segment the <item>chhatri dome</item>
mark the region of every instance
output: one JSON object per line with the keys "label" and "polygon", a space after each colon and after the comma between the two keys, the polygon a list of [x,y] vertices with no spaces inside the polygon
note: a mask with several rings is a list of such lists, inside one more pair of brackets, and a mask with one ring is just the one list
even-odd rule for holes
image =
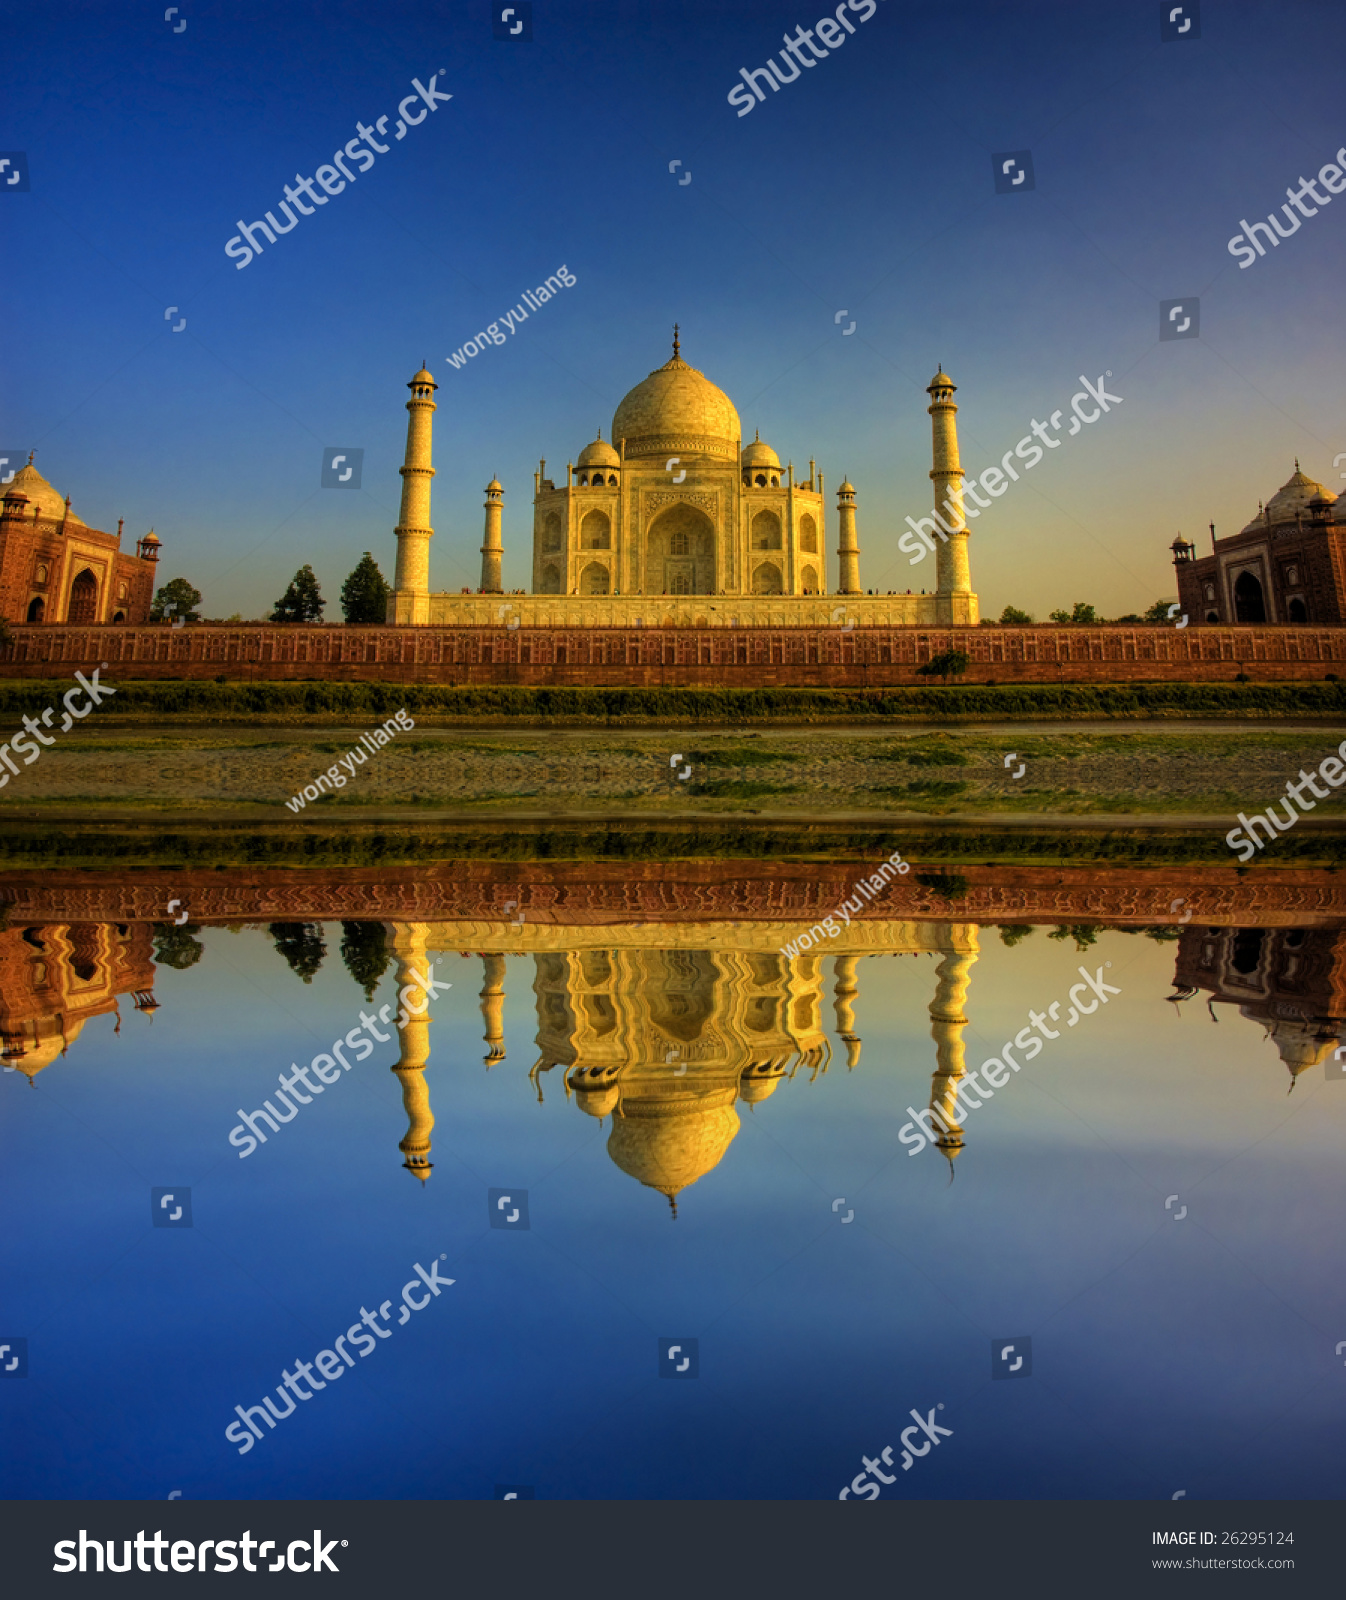
{"label": "chhatri dome", "polygon": [[760,441],[760,435],[755,432],[754,441],[743,449],[741,461],[744,468],[762,466],[778,470],[781,464],[775,451],[767,443]]}
{"label": "chhatri dome", "polygon": [[617,451],[609,444],[602,440],[601,430],[598,437],[580,452],[577,463],[578,467],[602,466],[615,468],[620,466],[620,458]]}
{"label": "chhatri dome", "polygon": [[71,510],[67,511],[66,500],[45,479],[32,464],[31,453],[28,463],[17,470],[9,483],[4,486],[5,495],[21,494],[27,497],[26,515],[34,516],[32,506],[38,507],[38,515],[58,522],[64,517],[72,524],[84,526],[82,519]]}
{"label": "chhatri dome", "polygon": [[613,418],[611,438],[624,441],[627,457],[662,453],[674,440],[679,449],[692,453],[736,456],[743,433],[737,411],[727,395],[698,371],[681,359],[676,327],[672,358],[629,392],[619,404]]}

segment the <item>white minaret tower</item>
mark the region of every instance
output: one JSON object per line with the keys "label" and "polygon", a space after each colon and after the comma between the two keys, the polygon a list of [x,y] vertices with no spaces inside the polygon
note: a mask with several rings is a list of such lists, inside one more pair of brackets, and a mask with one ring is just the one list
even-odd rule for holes
{"label": "white minaret tower", "polygon": [[390,600],[390,623],[423,625],[429,622],[429,544],[434,531],[430,523],[431,481],[436,473],[432,463],[432,421],[436,406],[432,397],[438,386],[429,371],[423,367],[408,384],[412,397],[407,403],[409,419],[404,465],[399,469],[403,479],[399,524],[396,529],[397,555],[394,590]]}
{"label": "white minaret tower", "polygon": [[934,486],[936,520],[950,531],[947,540],[941,538],[937,544],[936,595],[937,622],[945,623],[976,623],[977,605],[972,594],[967,542],[968,534],[963,505],[963,470],[960,464],[956,428],[955,385],[941,367],[926,390],[931,395],[932,441],[933,464],[930,473]]}

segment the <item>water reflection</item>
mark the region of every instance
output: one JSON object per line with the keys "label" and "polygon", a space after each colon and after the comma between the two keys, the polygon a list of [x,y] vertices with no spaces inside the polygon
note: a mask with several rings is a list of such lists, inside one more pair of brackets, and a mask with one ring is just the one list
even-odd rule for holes
{"label": "water reflection", "polygon": [[[680,1195],[723,1161],[740,1129],[741,1107],[753,1111],[802,1070],[812,1082],[839,1066],[824,1030],[829,964],[832,1014],[847,1073],[861,1064],[862,973],[883,984],[883,957],[936,957],[929,1011],[933,1056],[929,1108],[936,1117],[934,1146],[951,1165],[966,1146],[957,1095],[968,1070],[965,1040],[973,972],[987,928],[968,921],[877,922],[852,932],[865,948],[791,957],[780,953],[778,925],[717,924],[712,949],[704,925],[494,929],[505,948],[480,949],[484,1063],[488,1072],[508,1060],[504,1004],[509,967],[531,963],[538,1053],[528,1076],[541,1103],[548,1075],[559,1067],[565,1097],[583,1114],[609,1126],[606,1154],[623,1174],[665,1197],[675,1219]],[[0,929],[0,1020],[5,1068],[34,1079],[75,1044],[87,1019],[119,1010],[123,997],[152,1016],[155,964],[187,968],[201,957],[194,931],[139,923],[39,923]],[[1172,1000],[1179,1008],[1204,993],[1212,1019],[1219,1004],[1262,1026],[1293,1081],[1330,1058],[1346,1020],[1346,930],[1322,928],[1187,927],[1152,932],[1177,938]],[[368,998],[390,965],[399,987],[415,988],[430,959],[487,930],[459,923],[347,921],[340,953]],[[398,1147],[404,1167],[423,1184],[431,1177],[434,1116],[427,1077],[433,1020],[428,1010],[397,1026],[398,1057],[390,1070],[399,1083],[407,1127]],[[326,951],[321,923],[269,924],[273,944],[299,976],[310,982]],[[1069,924],[1055,932],[1086,950],[1098,928]],[[1000,926],[1004,943],[1015,944],[1027,925]]]}

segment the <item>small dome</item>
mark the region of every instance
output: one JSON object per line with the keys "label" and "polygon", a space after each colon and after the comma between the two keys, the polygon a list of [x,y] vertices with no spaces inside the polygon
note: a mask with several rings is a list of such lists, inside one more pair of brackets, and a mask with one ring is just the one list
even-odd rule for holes
{"label": "small dome", "polygon": [[66,516],[70,524],[84,526],[81,518],[71,510],[67,513],[65,500],[42,476],[30,461],[15,472],[11,482],[4,486],[6,495],[20,493],[27,497],[29,503],[37,506],[39,516],[57,521]]}
{"label": "small dome", "polygon": [[152,528],[141,542],[144,544],[158,546],[161,542],[155,534]]}
{"label": "small dome", "polygon": [[781,465],[778,456],[769,445],[761,441],[756,432],[754,441],[745,447],[741,454],[741,464],[744,468],[762,466],[779,470]]}
{"label": "small dome", "polygon": [[438,386],[432,375],[424,365],[409,383],[408,387],[427,385],[437,388]]}
{"label": "small dome", "polygon": [[928,390],[943,387],[955,389],[953,381],[944,371],[941,366],[931,381]]}
{"label": "small dome", "polygon": [[1329,496],[1324,486],[1302,473],[1296,461],[1296,469],[1292,475],[1271,498],[1266,507],[1272,521],[1292,520],[1298,511],[1306,509],[1315,498]]}
{"label": "small dome", "polygon": [[853,494],[856,492],[855,487],[849,480],[843,482],[838,491],[839,494]]}
{"label": "small dome", "polygon": [[605,467],[620,467],[620,457],[612,445],[602,440],[601,434],[581,451],[577,463],[578,467],[600,466]]}
{"label": "small dome", "polygon": [[491,481],[487,486],[485,492],[489,493],[498,492],[503,492],[503,486],[498,479],[493,477]]}

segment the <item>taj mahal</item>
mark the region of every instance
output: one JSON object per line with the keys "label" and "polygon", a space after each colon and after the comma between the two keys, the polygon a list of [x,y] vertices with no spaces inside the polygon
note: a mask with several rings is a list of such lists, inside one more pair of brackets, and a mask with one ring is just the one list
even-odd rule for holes
{"label": "taj mahal", "polygon": [[823,473],[812,459],[804,478],[759,435],[745,444],[738,411],[725,393],[682,358],[676,325],[671,358],[629,391],[615,410],[608,441],[600,435],[581,449],[560,483],[547,475],[545,458],[534,474],[531,593],[502,598],[504,490],[495,477],[487,486],[480,586],[475,595],[430,589],[431,498],[436,381],[424,367],[412,379],[394,584],[387,619],[391,625],[628,626],[646,625],[816,626],[834,619],[837,599],[852,620],[890,625],[976,625],[980,614],[970,578],[952,381],[941,368],[930,383],[935,503],[949,502],[951,535],[938,549],[934,594],[866,596],[861,580],[856,488],[844,480],[836,492],[836,544],[830,565]]}

